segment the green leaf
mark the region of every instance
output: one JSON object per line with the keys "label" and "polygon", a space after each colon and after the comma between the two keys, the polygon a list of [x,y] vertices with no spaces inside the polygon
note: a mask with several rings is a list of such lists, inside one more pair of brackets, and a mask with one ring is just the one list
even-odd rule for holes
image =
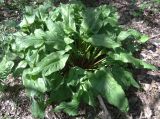
{"label": "green leaf", "polygon": [[39,60],[39,52],[36,50],[28,50],[28,52],[26,54],[25,60],[27,63],[27,65],[28,63],[30,67],[34,67],[37,62],[39,62],[40,58]]}
{"label": "green leaf", "polygon": [[59,22],[55,22],[50,19],[46,20],[45,22],[49,31],[54,31],[52,32],[61,33],[58,35],[64,35],[65,34],[64,31],[62,22],[57,21]]}
{"label": "green leaf", "polygon": [[45,32],[41,29],[35,29],[34,33],[36,38],[39,39],[43,39],[45,35]]}
{"label": "green leaf", "polygon": [[86,40],[84,41],[89,42],[92,44],[96,46],[102,46],[108,48],[115,48],[120,47],[121,44],[115,41],[113,41],[115,40],[111,38],[104,34],[96,34],[98,35],[93,35],[93,36]]}
{"label": "green leaf", "polygon": [[25,69],[27,66],[27,62],[25,60],[21,60],[23,61],[20,61],[14,72],[15,77],[16,76],[20,74],[22,74],[24,68]]}
{"label": "green leaf", "polygon": [[47,91],[48,90],[47,86],[47,82],[46,81],[44,78],[42,78],[35,76],[30,75],[31,71],[31,69],[27,69],[23,71],[22,80],[23,78],[23,85],[25,86],[27,93],[30,97],[33,97],[39,93],[43,93]]}
{"label": "green leaf", "polygon": [[121,31],[117,37],[118,41],[122,41],[129,37],[130,35],[130,33],[126,31]]}
{"label": "green leaf", "polygon": [[60,10],[57,6],[56,8],[53,8],[53,10],[49,12],[49,17],[53,20],[51,21],[55,21],[59,18],[60,14]]}
{"label": "green leaf", "polygon": [[146,35],[142,35],[140,39],[138,40],[142,43],[144,43],[149,40],[149,37]]}
{"label": "green leaf", "polygon": [[62,3],[60,9],[63,21],[64,25],[64,29],[67,34],[71,33],[69,32],[72,31],[70,32],[75,31],[76,33],[76,27],[74,13],[75,13],[74,10],[74,5],[73,4],[69,5],[70,4],[64,5]]}
{"label": "green leaf", "polygon": [[85,75],[85,70],[81,69],[83,68],[76,67],[74,67],[70,69],[67,80],[67,84],[68,86],[72,85],[73,86],[77,86],[84,77]]}
{"label": "green leaf", "polygon": [[[40,5],[35,11],[36,16],[43,21],[46,21],[48,17],[48,10],[51,6],[51,2],[50,4],[45,3],[44,5]],[[36,12],[37,12],[37,13],[36,14]]]}
{"label": "green leaf", "polygon": [[43,45],[44,41],[43,39],[39,39],[36,37],[32,35],[28,36],[17,37],[17,39],[15,41],[17,49],[17,50],[22,51],[26,49],[27,48],[33,46],[31,47],[37,48]]}
{"label": "green leaf", "polygon": [[57,112],[61,111],[62,110],[71,116],[74,116],[78,114],[78,111],[79,101],[75,95],[72,100],[70,101],[72,102],[64,102],[60,103],[57,107],[55,107],[54,111]]}
{"label": "green leaf", "polygon": [[[64,79],[62,75],[61,76],[60,72],[57,72],[53,73],[50,75],[46,77],[44,77],[46,80],[48,84],[48,90],[50,91],[54,91],[58,89],[59,87],[60,89],[60,84],[61,86],[64,82]],[[58,92],[59,92],[59,91],[58,90]],[[61,94],[61,93],[60,92],[60,94]]]}
{"label": "green leaf", "polygon": [[110,57],[114,59],[114,60],[118,60],[123,62],[126,63],[130,63],[134,65],[135,67],[140,68],[144,68],[149,69],[156,70],[158,69],[154,66],[143,61],[133,57],[131,54],[124,52],[120,52],[118,53],[110,53]]}
{"label": "green leaf", "polygon": [[[66,37],[63,26],[62,27],[62,22],[58,22],[54,23],[53,21],[49,20],[47,20],[46,23],[49,30],[48,32],[47,30],[45,37],[43,37],[47,40],[44,42],[48,45],[47,46],[49,45],[58,50],[64,50],[68,43],[69,44],[73,42],[73,40],[72,40],[67,37]],[[67,38],[69,39],[66,39]]]}
{"label": "green leaf", "polygon": [[72,43],[75,42],[71,39],[67,37],[65,37],[64,40],[67,45]]}
{"label": "green leaf", "polygon": [[[13,68],[14,64],[14,62],[9,60],[8,61],[6,56],[7,55],[5,55],[0,63],[0,79],[2,80],[6,80],[8,75],[11,73],[11,69]],[[3,84],[1,88],[3,89],[4,85],[3,87]],[[1,82],[0,84],[1,86]]]}
{"label": "green leaf", "polygon": [[[128,29],[127,31],[121,31],[118,36],[117,39],[120,41],[122,41],[126,39],[130,36],[133,36],[133,39],[136,39],[142,43],[144,43],[143,40],[145,41],[146,39],[141,38],[143,39],[138,39],[141,37],[141,33],[136,30],[132,29]],[[143,37],[143,36],[142,35],[142,37]]]}
{"label": "green leaf", "polygon": [[101,12],[102,13],[102,17],[105,18],[106,18],[110,15],[111,11],[112,11],[110,6],[104,5],[102,5],[97,8],[96,9],[97,12]]}
{"label": "green leaf", "polygon": [[24,27],[29,25],[33,23],[34,23],[35,19],[34,11],[32,7],[30,6],[26,6],[25,9],[25,14],[23,19],[21,23],[20,22],[20,27]]}
{"label": "green leaf", "polygon": [[102,28],[103,24],[103,21],[101,21],[100,16],[100,12],[96,12],[93,8],[88,8],[85,13],[84,13],[82,17],[83,17],[83,18],[80,29],[80,34],[84,34],[92,32],[90,33],[98,33],[98,31]]}
{"label": "green leaf", "polygon": [[47,76],[54,72],[58,71],[64,68],[65,65],[69,56],[68,54],[63,54],[66,52],[62,51],[60,52],[53,52],[45,57],[38,63],[37,64],[35,68],[33,68],[32,73],[32,75],[35,75],[41,72],[42,70],[42,75]]}
{"label": "green leaf", "polygon": [[66,46],[66,43],[64,41],[64,36],[58,35],[62,33],[58,33],[51,31],[47,31],[46,33],[45,40],[46,38],[45,44],[46,42],[46,46],[50,46],[50,45],[55,49],[60,50],[64,50]]}
{"label": "green leaf", "polygon": [[4,0],[0,0],[0,6],[3,2],[4,4]]}
{"label": "green leaf", "polygon": [[108,69],[102,68],[100,70],[96,71],[92,78],[90,80],[91,83],[94,90],[95,89],[99,93],[106,99],[107,99],[108,102],[113,105],[120,109],[120,110],[125,112],[128,111],[129,107],[128,106],[128,101],[123,90],[121,86],[116,82],[111,73]]}
{"label": "green leaf", "polygon": [[81,95],[83,101],[87,104],[93,107],[97,106],[96,105],[96,102],[94,97],[94,93],[90,90],[86,90],[88,91],[83,91],[82,97]]}
{"label": "green leaf", "polygon": [[20,62],[19,61],[18,67],[17,65],[16,69],[22,68],[25,68],[27,66],[27,62],[23,60]]}
{"label": "green leaf", "polygon": [[91,86],[90,85],[88,81],[87,79],[86,81],[86,71],[83,69],[79,67],[74,67],[70,69],[67,80],[67,85],[72,87],[73,89],[73,87],[76,88],[75,90],[77,91],[78,90],[79,93],[81,93],[81,97],[80,95],[81,98],[85,103],[94,107],[96,104],[94,98],[93,92],[90,89]]}
{"label": "green leaf", "polygon": [[52,90],[50,95],[52,95],[50,97],[52,102],[59,102],[59,103],[63,101],[71,98],[72,96],[72,92],[70,88],[64,84],[61,84],[59,87],[53,90],[52,88]]}
{"label": "green leaf", "polygon": [[47,66],[45,66],[42,73],[46,76],[50,75],[52,73],[60,70],[63,69],[68,59],[69,55],[67,54],[66,54],[61,57],[58,58],[60,59],[54,59],[53,62],[54,63],[52,63]]}
{"label": "green leaf", "polygon": [[113,13],[112,11],[112,15],[111,15],[104,20],[104,24],[106,25],[109,24],[113,27],[114,27],[118,26],[118,22],[119,16],[117,12],[115,12]]}
{"label": "green leaf", "polygon": [[26,88],[33,90],[38,91],[43,93],[47,91],[47,89],[46,82],[44,78],[38,78],[37,80],[29,79],[31,80],[25,79],[24,78],[23,83]]}
{"label": "green leaf", "polygon": [[2,73],[7,70],[10,69],[12,69],[13,65],[14,67],[14,62],[13,61],[9,61],[5,58],[7,57],[5,55],[0,63],[0,73]]}
{"label": "green leaf", "polygon": [[11,61],[12,61],[16,60],[17,56],[17,54],[13,52],[7,51],[5,55],[6,59],[6,60]]}
{"label": "green leaf", "polygon": [[141,33],[134,29],[128,29],[129,35],[130,33],[133,37],[134,35],[134,38],[138,39],[139,37],[140,39]]}
{"label": "green leaf", "polygon": [[33,7],[29,6],[26,6],[25,9],[25,13],[28,15],[32,15],[34,10],[33,11]]}
{"label": "green leaf", "polygon": [[44,119],[45,113],[45,107],[43,103],[44,102],[39,102],[34,99],[32,99],[31,111],[33,116],[40,119]]}
{"label": "green leaf", "polygon": [[136,82],[131,73],[125,70],[124,68],[115,66],[116,67],[113,67],[111,72],[112,72],[114,78],[123,88],[124,89],[128,89],[130,85],[131,85],[137,88],[140,88],[139,84]]}

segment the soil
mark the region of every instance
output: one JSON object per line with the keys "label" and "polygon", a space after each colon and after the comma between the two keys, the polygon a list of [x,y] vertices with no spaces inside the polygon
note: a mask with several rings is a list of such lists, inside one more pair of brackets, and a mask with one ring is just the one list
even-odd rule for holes
{"label": "soil", "polygon": [[[139,0],[134,4],[132,4],[131,0],[121,0],[123,1],[115,0],[99,0],[96,4],[111,4],[117,8],[119,12],[120,16],[120,24],[127,28],[132,28],[136,29],[142,33],[146,34],[151,38],[145,45],[142,49],[140,53],[140,58],[160,68],[160,4],[156,4],[151,0]],[[160,119],[160,71],[151,71],[141,70],[137,71],[135,76],[137,81],[141,84],[142,88],[138,90],[130,88],[127,95],[130,103],[130,110],[128,114],[121,113],[118,110],[107,104],[107,107],[113,119]],[[30,102],[28,98],[25,93],[24,89],[21,85],[21,79],[14,79],[10,74],[6,81],[7,87],[5,91],[0,93],[0,119],[35,119],[31,115],[29,108]],[[0,7],[0,22],[10,19],[15,19],[15,21],[19,21],[20,17],[20,12],[16,10],[11,10],[4,7]],[[80,119],[87,118],[83,116],[83,112],[81,110],[82,116],[76,117],[69,117],[62,113],[53,113],[50,105],[46,110],[46,114],[45,119]],[[145,3],[150,3],[150,6],[147,7],[141,11],[140,6]],[[97,118],[101,118],[101,115],[103,115],[102,111],[97,114]],[[88,115],[91,115],[95,112],[89,112]],[[140,14],[134,14],[138,12]],[[92,116],[89,117],[92,119]],[[87,109],[91,111],[91,109]]]}

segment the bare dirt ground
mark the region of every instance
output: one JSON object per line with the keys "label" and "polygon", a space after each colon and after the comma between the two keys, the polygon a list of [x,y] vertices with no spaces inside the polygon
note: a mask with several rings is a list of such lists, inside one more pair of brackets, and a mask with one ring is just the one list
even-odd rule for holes
{"label": "bare dirt ground", "polygon": [[[160,68],[160,5],[154,3],[150,0],[139,0],[133,5],[130,0],[121,0],[123,1],[115,0],[111,1],[107,0],[99,0],[96,4],[101,4],[108,3],[116,6],[120,14],[120,21],[121,25],[123,25],[128,28],[134,28],[143,33],[149,35],[150,39],[142,49],[140,56],[141,58],[150,63],[155,65]],[[130,110],[128,114],[123,114],[119,112],[111,107],[107,107],[113,119],[160,119],[160,71],[148,71],[140,70],[142,71],[137,71],[135,76],[137,81],[141,84],[142,88],[141,90],[135,91],[135,89],[130,89],[131,91],[127,95],[129,98],[130,106]],[[0,93],[0,119],[35,119],[31,115],[29,108],[30,103],[28,99],[22,86],[20,85],[21,83],[20,79],[15,79],[10,75],[6,81],[7,85],[8,83],[8,88],[6,88],[5,93]],[[12,19],[12,17],[19,16],[18,11],[9,10],[5,8],[0,8],[0,22],[3,20]],[[45,119],[76,119],[76,117],[72,118],[67,116],[63,114],[60,114],[61,116],[52,112],[51,111],[51,107],[48,107],[46,111],[46,115]],[[152,3],[146,8],[141,11],[140,7],[144,2]],[[83,116],[78,118],[84,118]]]}

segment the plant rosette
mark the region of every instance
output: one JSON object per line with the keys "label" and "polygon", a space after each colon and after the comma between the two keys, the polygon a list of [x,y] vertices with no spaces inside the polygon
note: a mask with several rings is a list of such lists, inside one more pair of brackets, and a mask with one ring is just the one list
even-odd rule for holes
{"label": "plant rosette", "polygon": [[[131,72],[132,68],[143,68],[155,70],[155,67],[141,60],[134,57],[133,55],[137,50],[139,45],[147,41],[148,37],[132,29],[124,31],[118,24],[118,15],[115,9],[111,6],[103,5],[95,8],[87,7],[80,3],[75,3],[73,2],[68,4],[61,4],[57,7],[51,6],[51,4],[44,3],[34,10],[32,7],[27,7],[21,23],[20,24],[20,30],[14,34],[12,38],[11,37],[10,52],[14,55],[16,55],[16,62],[14,68],[16,74],[22,74],[22,81],[28,95],[32,101],[31,109],[32,113],[35,117],[43,118],[44,116],[45,108],[49,105],[53,103],[57,105],[54,109],[54,111],[63,111],[73,116],[78,114],[78,108],[81,103],[87,104],[93,107],[97,107],[96,99],[99,94],[109,103],[118,108],[125,113],[129,110],[128,101],[124,91],[126,91],[131,85],[139,89],[139,84],[134,79]],[[47,95],[48,99],[45,99],[45,95]]]}

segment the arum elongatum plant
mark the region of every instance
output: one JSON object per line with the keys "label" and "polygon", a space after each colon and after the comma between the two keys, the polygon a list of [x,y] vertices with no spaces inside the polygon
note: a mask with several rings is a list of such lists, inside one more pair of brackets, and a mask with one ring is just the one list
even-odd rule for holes
{"label": "arum elongatum plant", "polygon": [[63,111],[73,116],[78,114],[78,108],[80,104],[84,103],[93,107],[97,106],[96,97],[100,95],[109,103],[118,108],[123,112],[127,112],[129,108],[127,98],[124,91],[126,91],[131,85],[139,89],[139,84],[134,79],[131,72],[133,68],[157,69],[155,67],[139,59],[135,58],[133,54],[137,51],[139,45],[147,41],[148,38],[135,30],[131,29],[125,30],[118,25],[118,15],[116,11],[113,7],[106,5],[102,5],[96,8],[86,7],[82,3],[73,2],[68,4],[60,4],[59,6],[55,7],[50,4],[45,3],[34,10],[32,7],[26,7],[26,11],[20,24],[20,30],[13,35],[10,39],[9,52],[16,58],[12,61],[16,61],[15,65],[13,66],[15,74],[22,74],[22,80],[26,90],[27,95],[29,96],[32,102],[31,109],[34,116],[39,118],[43,118],[46,105],[55,104],[54,111]]}

